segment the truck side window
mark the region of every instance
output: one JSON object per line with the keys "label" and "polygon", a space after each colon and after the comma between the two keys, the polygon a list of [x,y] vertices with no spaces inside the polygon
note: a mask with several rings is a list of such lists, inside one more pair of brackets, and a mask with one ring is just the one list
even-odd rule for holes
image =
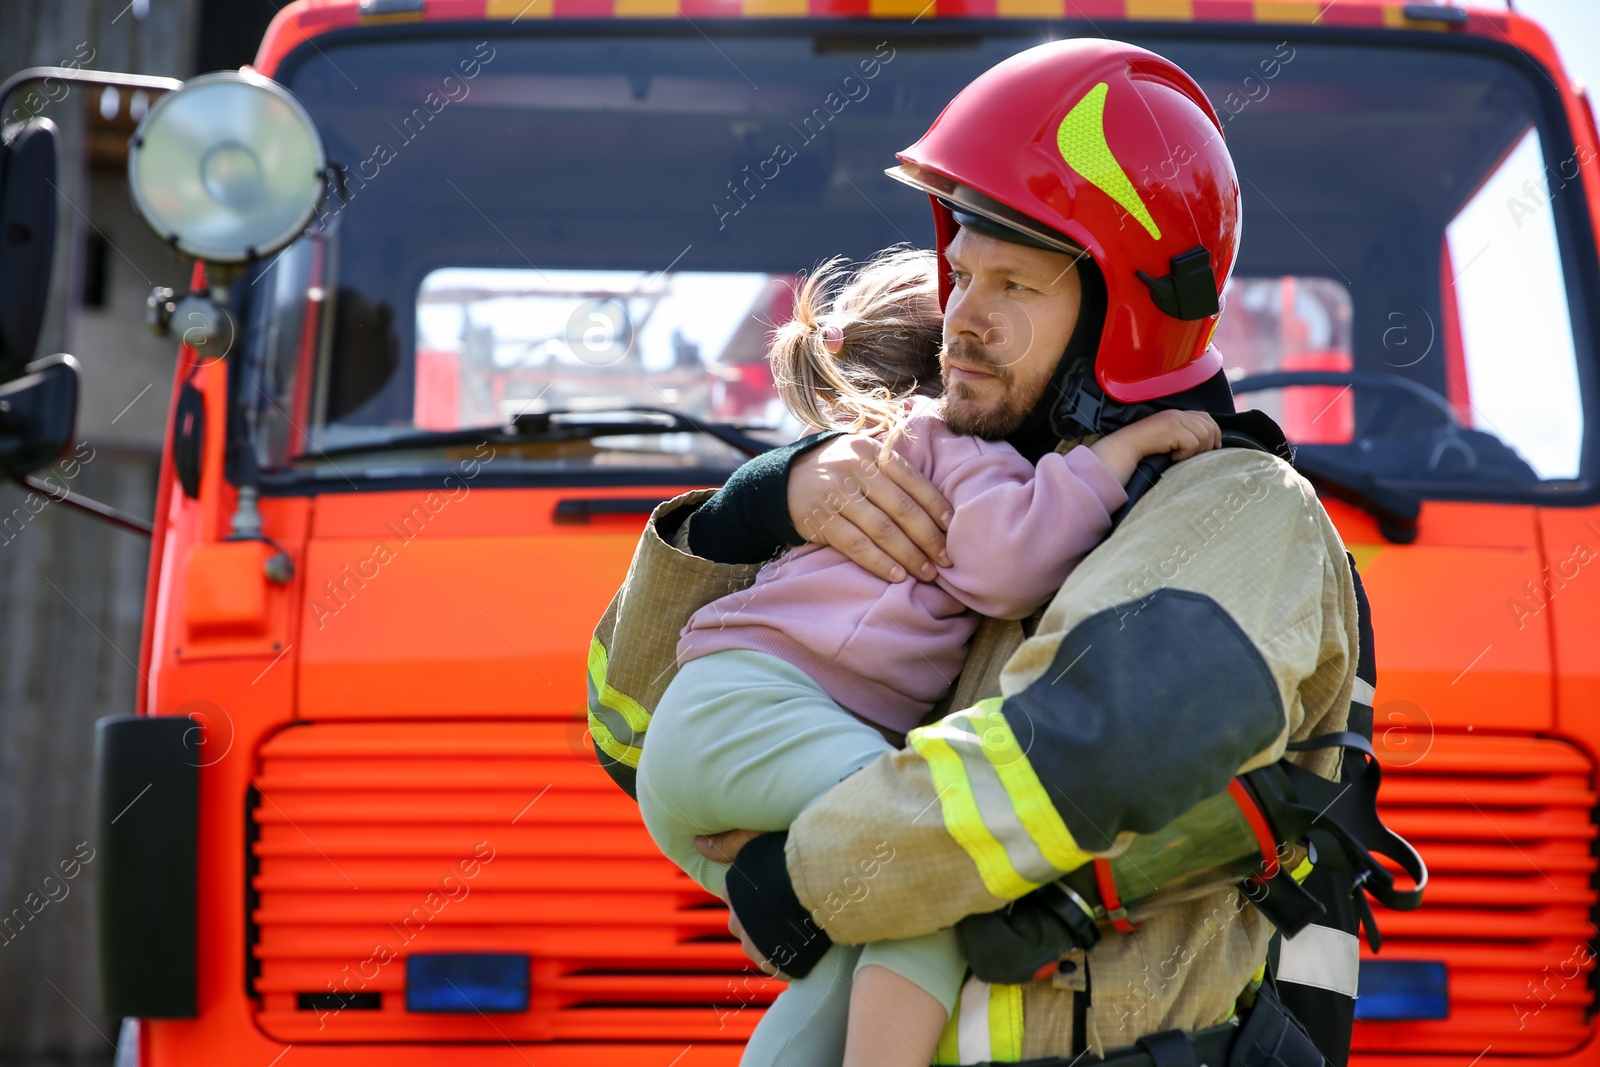
{"label": "truck side window", "polygon": [[1441,278],[1446,319],[1443,327],[1449,400],[1466,425],[1494,435],[1517,452],[1544,481],[1578,477],[1584,422],[1571,320],[1541,142],[1537,130],[1530,128],[1447,226]]}

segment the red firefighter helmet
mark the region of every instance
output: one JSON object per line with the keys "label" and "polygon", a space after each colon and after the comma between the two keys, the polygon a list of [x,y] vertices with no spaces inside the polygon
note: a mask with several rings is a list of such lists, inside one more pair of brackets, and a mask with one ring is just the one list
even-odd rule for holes
{"label": "red firefighter helmet", "polygon": [[992,232],[998,223],[1010,239],[1092,257],[1105,278],[1108,310],[1095,362],[1096,378],[1107,395],[1126,404],[1166,396],[1198,385],[1221,369],[1221,356],[1208,345],[1220,310],[1220,292],[1236,260],[1240,223],[1239,183],[1215,113],[1196,81],[1173,63],[1142,48],[1106,40],[1070,40],[1033,47],[997,64],[961,91],[889,174],[933,196],[943,299],[949,296],[943,250],[955,234],[958,212],[965,223]]}

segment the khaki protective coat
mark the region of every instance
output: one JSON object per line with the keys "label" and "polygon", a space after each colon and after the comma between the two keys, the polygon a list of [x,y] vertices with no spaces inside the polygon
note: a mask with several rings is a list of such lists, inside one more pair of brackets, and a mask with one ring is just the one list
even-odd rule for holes
{"label": "khaki protective coat", "polygon": [[[1310,485],[1284,461],[1262,452],[1231,447],[1176,464],[1068,579],[1027,637],[1020,623],[984,620],[949,705],[956,709],[993,706],[1039,682],[1055,663],[1058,647],[1079,622],[1109,609],[1132,614],[1158,589],[1183,591],[1213,600],[1254,645],[1277,688],[1284,724],[1273,742],[1229,772],[1239,773],[1280,760],[1289,742],[1344,728],[1355,677],[1358,621],[1354,589],[1342,542]],[[1028,886],[1008,886],[1004,896],[949,827],[959,822],[950,789],[940,790],[913,733],[910,743],[843,781],[804,812],[788,833],[787,867],[799,899],[835,942],[856,943],[915,936],[951,925],[966,915],[998,909]],[[1084,1040],[1094,1056],[1163,1029],[1198,1030],[1225,1022],[1265,958],[1273,927],[1238,891],[1227,889],[1162,911],[1128,935],[1108,934],[1093,950],[1068,956],[1084,963],[1021,988],[1021,1058],[1073,1054],[1073,993],[1089,990]],[[609,665],[591,687],[630,695],[646,716],[673,675],[677,629],[703,604],[750,581],[755,567],[715,565],[671,546],[655,532],[660,519],[706,498],[698,492],[658,507],[642,539],[627,581],[595,633],[600,660]],[[1323,751],[1289,757],[1327,778],[1338,776],[1338,755]],[[1070,782],[1053,781],[1046,766],[1032,769],[1061,807],[1073,805]],[[1169,769],[1146,760],[1125,770],[1143,781],[1160,781]],[[1119,713],[1150,718],[1156,730],[1161,718],[1153,709],[1129,707]],[[971,729],[972,716],[959,710],[942,721]],[[879,862],[885,842],[893,848],[892,860]]]}

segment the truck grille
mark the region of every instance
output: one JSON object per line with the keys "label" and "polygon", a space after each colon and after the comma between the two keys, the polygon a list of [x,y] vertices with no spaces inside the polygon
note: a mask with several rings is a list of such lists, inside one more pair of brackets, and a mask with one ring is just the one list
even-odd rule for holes
{"label": "truck grille", "polygon": [[[322,723],[285,729],[261,747],[257,788],[252,957],[262,1030],[283,1041],[742,1042],[781,986],[751,974],[725,927],[725,910],[659,854],[638,820],[637,808],[594,764],[577,723]],[[1595,891],[1593,764],[1579,750],[1556,740],[1439,733],[1419,759],[1414,735],[1386,752],[1381,723],[1377,745],[1386,765],[1384,819],[1421,850],[1433,873],[1424,908],[1414,913],[1377,912],[1385,938],[1381,960],[1443,960],[1449,968],[1451,1017],[1441,1022],[1358,1022],[1355,1051],[1540,1054],[1570,1051],[1587,1039]],[[405,958],[415,952],[522,952],[531,956],[529,1011],[485,1016],[407,1013],[404,1006]]]}
{"label": "truck grille", "polygon": [[1444,960],[1449,968],[1450,1018],[1431,1022],[1358,1022],[1354,1049],[1369,1052],[1453,1052],[1472,1056],[1563,1052],[1578,1047],[1591,1033],[1584,1020],[1594,998],[1589,983],[1593,962],[1595,888],[1593,765],[1587,756],[1563,742],[1535,738],[1440,733],[1421,746],[1415,733],[1397,737],[1386,751],[1384,724],[1379,722],[1375,740],[1386,770],[1382,796],[1385,822],[1419,848],[1433,876],[1422,909],[1408,914],[1375,909],[1385,939],[1381,960]]}
{"label": "truck grille", "polygon": [[[636,805],[594,764],[579,723],[412,723],[309,724],[284,730],[261,747],[255,811],[252,978],[261,1029],[284,1042],[357,1041],[617,1042],[622,1041],[734,1042],[744,1040],[781,985],[749,974],[737,944],[726,934],[726,910],[660,855],[639,821]],[[405,1011],[406,957],[417,952],[525,952],[531,959],[529,1010],[510,1014],[415,1014]]]}

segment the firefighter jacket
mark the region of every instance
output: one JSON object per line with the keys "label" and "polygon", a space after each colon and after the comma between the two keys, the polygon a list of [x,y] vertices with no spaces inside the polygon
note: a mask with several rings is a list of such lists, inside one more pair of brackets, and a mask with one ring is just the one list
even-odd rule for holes
{"label": "firefighter jacket", "polygon": [[[1111,849],[1122,835],[1152,832],[1224,788],[1236,774],[1279,761],[1289,742],[1345,728],[1359,652],[1357,598],[1341,540],[1308,483],[1280,458],[1262,451],[1229,447],[1174,465],[1073,573],[1027,636],[1020,624],[987,619],[980,628],[947,714],[910,733],[906,745],[847,778],[801,814],[776,852],[777,834],[758,839],[739,856],[766,906],[791,909],[775,926],[850,944],[916,936],[998,908]],[[1228,888],[1175,906],[1064,960],[1055,975],[1017,987],[968,982],[940,1048],[939,1062],[1010,1061],[1116,1048],[1163,1029],[1197,1030],[1223,1023],[1264,962],[1272,927],[1238,890]],[[704,603],[749,581],[754,567],[712,565],[671,547],[658,531],[679,532],[682,510],[706,498],[703,492],[666,503],[653,515],[624,587],[602,621],[590,655],[590,723],[603,758],[625,786],[652,708],[671,677],[676,625]],[[1337,755],[1318,750],[1290,757],[1327,778],[1337,777]],[[781,968],[784,947],[750,933]]]}

